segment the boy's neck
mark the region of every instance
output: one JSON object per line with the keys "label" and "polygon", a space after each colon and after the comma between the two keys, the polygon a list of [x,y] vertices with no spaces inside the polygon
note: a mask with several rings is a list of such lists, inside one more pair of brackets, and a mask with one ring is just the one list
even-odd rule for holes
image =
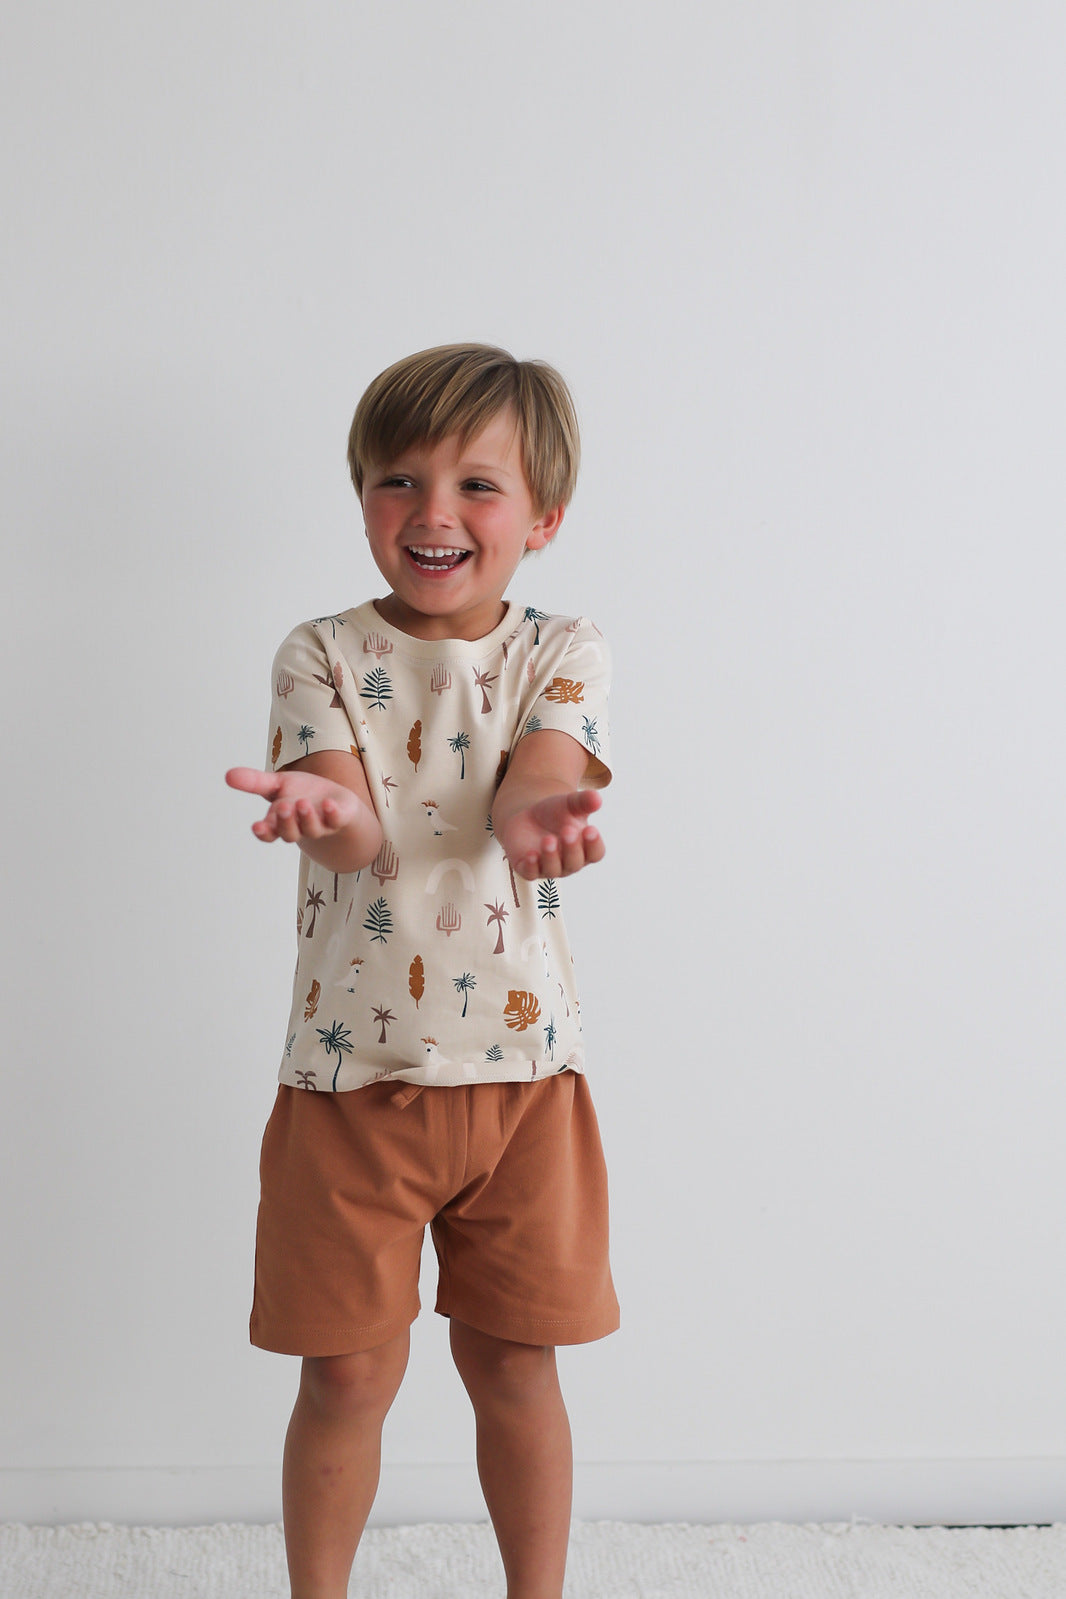
{"label": "boy's neck", "polygon": [[457,639],[473,642],[494,632],[507,614],[507,602],[501,598],[458,616],[451,614],[440,617],[416,611],[397,599],[395,594],[391,594],[373,602],[378,614],[395,629],[412,637],[426,641],[439,641]]}

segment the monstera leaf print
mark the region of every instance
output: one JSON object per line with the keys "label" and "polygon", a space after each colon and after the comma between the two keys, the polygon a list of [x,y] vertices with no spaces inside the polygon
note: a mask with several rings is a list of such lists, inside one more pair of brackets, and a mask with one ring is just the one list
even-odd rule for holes
{"label": "monstera leaf print", "polygon": [[524,1031],[539,1019],[541,1010],[535,995],[527,991],[518,991],[510,990],[508,994],[508,1004],[504,1012],[507,1026],[516,1031]]}

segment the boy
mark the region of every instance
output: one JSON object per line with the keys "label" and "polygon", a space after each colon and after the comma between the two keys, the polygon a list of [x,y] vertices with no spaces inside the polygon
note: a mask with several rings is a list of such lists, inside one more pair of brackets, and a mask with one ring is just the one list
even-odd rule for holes
{"label": "boy", "polygon": [[358,404],[349,439],[349,461],[374,561],[391,589],[384,598],[294,629],[275,658],[269,773],[235,768],[226,781],[270,802],[254,834],[299,845],[298,959],[278,1097],[264,1137],[252,1342],[303,1358],[299,1393],[287,1436],[282,1486],[292,1599],[341,1599],[378,1480],[381,1427],[405,1370],[424,1228],[429,1223],[441,1266],[436,1309],[449,1318],[452,1355],[476,1411],[478,1469],[506,1570],[508,1599],[561,1599],[571,1505],[571,1438],[555,1369],[554,1345],[602,1338],[619,1324],[607,1256],[606,1172],[584,1076],[579,1011],[555,881],[603,858],[604,844],[591,820],[607,781],[607,648],[591,623],[521,609],[502,596],[522,557],[555,537],[574,487],[580,449],[567,387],[552,368],[476,344],[425,350],[380,374]]}

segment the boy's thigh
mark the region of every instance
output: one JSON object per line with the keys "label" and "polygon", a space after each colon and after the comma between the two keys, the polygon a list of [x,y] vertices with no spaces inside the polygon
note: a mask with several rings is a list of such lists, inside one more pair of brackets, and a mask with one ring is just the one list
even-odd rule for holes
{"label": "boy's thigh", "polygon": [[485,1083],[459,1091],[469,1095],[466,1181],[433,1219],[432,1232],[440,1267],[436,1310],[499,1338],[539,1345],[581,1343],[602,1337],[618,1328],[619,1315],[609,1264],[607,1173],[590,1093],[583,1075],[567,1071],[533,1084]]}
{"label": "boy's thigh", "polygon": [[252,1343],[270,1350],[307,1356],[332,1356],[379,1347],[400,1334],[419,1313],[418,1273],[425,1228],[442,1199],[427,1179],[425,1149],[416,1124],[395,1101],[395,1084],[375,1084],[347,1093],[316,1093],[282,1085],[264,1135],[260,1168],[261,1194],[257,1224],[254,1301],[250,1327]]}

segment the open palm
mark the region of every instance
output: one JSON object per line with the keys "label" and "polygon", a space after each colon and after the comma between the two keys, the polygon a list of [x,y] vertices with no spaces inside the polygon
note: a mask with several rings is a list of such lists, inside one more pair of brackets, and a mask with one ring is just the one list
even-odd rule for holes
{"label": "open palm", "polygon": [[297,843],[301,838],[323,838],[339,831],[355,819],[364,807],[358,796],[345,786],[307,772],[284,771],[275,773],[239,766],[226,772],[226,782],[233,788],[263,797],[271,803],[264,817],[252,824],[252,830],[260,840],[270,842],[278,839]]}

